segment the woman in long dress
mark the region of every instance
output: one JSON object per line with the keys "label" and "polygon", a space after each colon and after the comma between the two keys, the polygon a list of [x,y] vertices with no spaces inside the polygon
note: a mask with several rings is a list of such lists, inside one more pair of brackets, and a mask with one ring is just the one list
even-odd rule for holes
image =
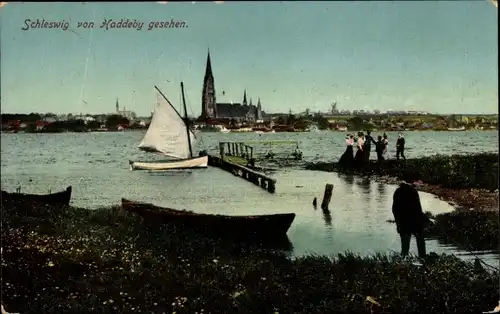
{"label": "woman in long dress", "polygon": [[365,138],[363,132],[358,132],[357,147],[356,155],[355,156],[355,160],[357,165],[362,165],[365,159],[364,150],[365,142]]}
{"label": "woman in long dress", "polygon": [[383,137],[384,149],[382,155],[385,157],[386,154],[388,149],[388,137],[386,133],[384,131]]}
{"label": "woman in long dress", "polygon": [[346,149],[344,153],[342,155],[339,160],[339,164],[343,165],[348,167],[352,165],[354,160],[354,152],[353,148],[354,142],[354,136],[350,133],[346,138]]}

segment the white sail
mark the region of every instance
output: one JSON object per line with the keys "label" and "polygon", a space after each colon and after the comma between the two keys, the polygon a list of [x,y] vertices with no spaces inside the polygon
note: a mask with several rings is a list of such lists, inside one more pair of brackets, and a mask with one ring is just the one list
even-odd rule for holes
{"label": "white sail", "polygon": [[[152,151],[161,153],[168,156],[180,159],[190,158],[190,148],[186,130],[186,126],[183,120],[172,105],[166,101],[160,93],[156,90],[157,101],[150,125],[145,135],[138,148],[147,151]],[[191,145],[194,146],[196,140],[194,135],[190,130]]]}

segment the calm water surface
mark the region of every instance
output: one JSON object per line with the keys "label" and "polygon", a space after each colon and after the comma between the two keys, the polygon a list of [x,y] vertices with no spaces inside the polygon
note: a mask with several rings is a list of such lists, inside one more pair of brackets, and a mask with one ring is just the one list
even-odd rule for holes
{"label": "calm water surface", "polygon": [[[13,191],[19,186],[23,186],[23,192],[45,193],[49,190],[58,191],[69,185],[73,186],[73,205],[89,208],[117,204],[123,197],[181,209],[185,208],[199,212],[243,215],[252,214],[295,212],[297,216],[288,234],[294,246],[294,253],[298,255],[309,253],[334,254],[348,250],[356,253],[367,254],[376,252],[399,251],[399,240],[394,225],[385,221],[392,218],[391,208],[392,196],[396,186],[383,184],[360,178],[331,173],[286,169],[272,174],[277,180],[276,194],[271,194],[241,179],[215,168],[209,168],[190,172],[162,173],[153,173],[141,171],[129,171],[128,160],[149,160],[158,158],[138,150],[137,146],[144,132],[122,132],[118,133],[15,134],[1,134],[1,177],[2,189]],[[218,141],[279,140],[287,139],[299,141],[306,161],[337,159],[343,152],[344,134],[331,132],[310,133],[238,134],[201,133],[199,146],[216,153]],[[408,158],[428,155],[488,151],[498,151],[498,147],[490,143],[498,143],[498,132],[406,132]],[[453,207],[429,194],[420,192],[423,208],[433,213],[452,212]],[[321,209],[315,210],[311,204],[315,196],[320,202],[326,182],[334,184],[334,192],[330,206],[330,215],[325,217]],[[429,251],[455,253],[468,259],[468,253],[430,239],[426,241]],[[496,263],[494,254],[481,255],[489,262]],[[389,139],[395,139],[396,134],[389,132]],[[413,241],[411,251],[417,253]]]}

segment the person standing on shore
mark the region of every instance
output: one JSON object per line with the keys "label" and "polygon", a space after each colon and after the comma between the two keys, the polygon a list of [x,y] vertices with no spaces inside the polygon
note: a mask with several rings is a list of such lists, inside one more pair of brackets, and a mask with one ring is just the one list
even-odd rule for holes
{"label": "person standing on shore", "polygon": [[387,134],[384,131],[383,137],[383,141],[385,145],[383,152],[383,156],[385,156],[387,152],[388,148],[388,145],[389,143]]}
{"label": "person standing on shore", "polygon": [[341,156],[339,160],[339,164],[340,164],[347,167],[353,166],[352,165],[354,161],[354,152],[353,148],[354,142],[354,136],[350,133],[346,138],[346,149],[342,156]]}
{"label": "person standing on shore", "polygon": [[426,255],[426,249],[424,235],[424,230],[427,225],[432,222],[423,212],[418,192],[414,187],[414,183],[418,179],[415,173],[409,172],[405,172],[403,175],[403,181],[394,193],[393,198],[392,212],[397,226],[397,231],[400,236],[401,242],[401,253],[403,257],[407,256],[409,252],[411,236],[414,235],[416,239],[419,257],[424,258]]}
{"label": "person standing on shore", "polygon": [[383,156],[384,151],[386,147],[385,143],[382,137],[382,136],[379,135],[377,139],[379,140],[376,143],[376,147],[377,161],[380,162],[384,161],[385,158]]}
{"label": "person standing on shore", "polygon": [[396,157],[398,161],[400,159],[400,155],[405,161],[406,159],[406,158],[404,154],[405,145],[405,141],[404,137],[402,133],[399,133],[396,145]]}
{"label": "person standing on shore", "polygon": [[372,142],[375,146],[376,144],[376,143],[371,135],[371,131],[367,130],[366,132],[367,132],[365,139],[365,145],[364,149],[365,157],[365,161],[368,162],[370,157],[371,151],[371,144]]}
{"label": "person standing on shore", "polygon": [[357,165],[362,165],[365,160],[365,155],[364,151],[365,145],[365,140],[363,132],[358,132],[357,145],[357,150],[355,156],[355,161]]}

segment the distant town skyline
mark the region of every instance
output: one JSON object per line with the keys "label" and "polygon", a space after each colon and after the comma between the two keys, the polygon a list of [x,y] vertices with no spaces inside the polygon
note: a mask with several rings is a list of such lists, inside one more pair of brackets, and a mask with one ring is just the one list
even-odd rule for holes
{"label": "distant town skyline", "polygon": [[[332,102],[337,101],[339,110],[426,111],[432,113],[492,114],[498,112],[497,9],[487,1],[429,2],[375,2],[340,2],[194,3],[167,3],[10,3],[0,9],[2,55],[1,74],[1,113],[51,112],[56,113],[113,113],[117,96],[121,106],[142,116],[149,116],[155,101],[154,85],[158,86],[177,107],[181,107],[179,82],[184,81],[190,117],[200,115],[203,82],[207,50],[210,50],[217,102],[241,103],[243,91],[260,98],[265,112],[328,111]],[[105,19],[124,20],[144,22],[143,30],[99,28]],[[48,22],[68,22],[68,29],[36,29],[22,30],[27,19],[34,21],[43,19]],[[164,21],[177,25],[184,22],[186,27],[160,29],[158,22]],[[95,29],[77,28],[78,22],[95,20]]]}

